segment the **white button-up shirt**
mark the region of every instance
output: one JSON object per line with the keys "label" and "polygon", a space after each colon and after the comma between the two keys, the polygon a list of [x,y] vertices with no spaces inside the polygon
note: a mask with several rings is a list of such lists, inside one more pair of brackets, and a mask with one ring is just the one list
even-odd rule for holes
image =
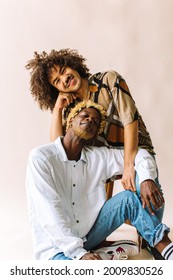
{"label": "white button-up shirt", "polygon": [[[30,154],[28,163],[26,183],[29,213],[32,228],[34,248],[34,255],[36,259],[49,259],[59,252],[64,252],[65,255],[73,259],[82,257],[87,252],[83,247],[83,243],[86,239],[85,237],[93,225],[101,208],[106,201],[105,184],[106,180],[112,177],[123,173],[124,157],[123,150],[109,149],[105,147],[85,147],[82,151],[80,159],[77,162],[73,160],[68,160],[61,141],[61,136],[55,142],[33,149]],[[138,174],[140,183],[147,179],[155,180],[156,176],[156,167],[154,159],[146,150],[140,149],[137,154],[135,161],[135,168]]]}

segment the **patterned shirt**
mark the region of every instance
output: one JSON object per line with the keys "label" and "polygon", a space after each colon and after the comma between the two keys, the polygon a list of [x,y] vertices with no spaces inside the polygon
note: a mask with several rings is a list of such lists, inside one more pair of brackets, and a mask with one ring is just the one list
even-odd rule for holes
{"label": "patterned shirt", "polygon": [[[128,124],[138,119],[138,145],[142,148],[147,149],[151,154],[155,154],[151,139],[149,134],[143,121],[141,116],[131,95],[128,87],[124,79],[117,72],[113,71],[108,71],[102,73],[100,72],[90,76],[88,81],[89,83],[89,93],[90,95],[89,99],[101,105],[106,109],[107,113],[107,121],[105,129],[103,134],[98,136],[97,139],[92,144],[98,146],[104,145],[109,147],[124,148],[124,127]],[[79,101],[76,100],[72,107]]]}

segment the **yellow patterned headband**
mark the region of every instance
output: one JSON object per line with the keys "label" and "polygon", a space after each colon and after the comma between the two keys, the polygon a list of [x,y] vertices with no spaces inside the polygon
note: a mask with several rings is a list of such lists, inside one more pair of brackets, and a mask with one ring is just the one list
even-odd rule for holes
{"label": "yellow patterned headband", "polygon": [[100,112],[101,119],[100,126],[98,133],[99,134],[101,134],[103,131],[105,127],[106,123],[106,112],[104,108],[100,105],[96,103],[91,101],[92,100],[87,100],[89,101],[84,101],[77,103],[77,105],[73,108],[71,110],[67,118],[66,127],[66,132],[68,129],[70,124],[70,120],[76,116],[81,111],[85,108],[94,108]]}

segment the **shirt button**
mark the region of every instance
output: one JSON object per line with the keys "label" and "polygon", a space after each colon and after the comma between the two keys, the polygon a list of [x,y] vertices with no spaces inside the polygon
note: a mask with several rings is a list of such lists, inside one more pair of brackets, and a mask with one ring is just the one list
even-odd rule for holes
{"label": "shirt button", "polygon": [[73,184],[73,188],[74,187],[77,185]]}
{"label": "shirt button", "polygon": [[72,205],[76,204],[74,203],[73,201]]}
{"label": "shirt button", "polygon": [[76,259],[76,256],[74,256],[74,259]]}
{"label": "shirt button", "polygon": [[79,220],[77,220],[76,223],[79,223]]}

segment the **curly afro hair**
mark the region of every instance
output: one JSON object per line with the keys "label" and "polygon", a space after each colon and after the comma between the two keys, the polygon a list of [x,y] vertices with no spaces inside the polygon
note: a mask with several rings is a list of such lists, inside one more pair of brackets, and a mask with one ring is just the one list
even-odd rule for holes
{"label": "curly afro hair", "polygon": [[78,53],[76,50],[62,49],[59,51],[52,50],[49,54],[44,51],[39,55],[36,51],[34,54],[34,58],[29,61],[25,67],[29,70],[31,70],[30,88],[32,96],[33,96],[34,100],[38,102],[39,106],[42,110],[46,110],[50,109],[52,111],[59,93],[59,91],[50,84],[49,79],[53,66],[56,65],[63,67],[65,66],[77,71],[82,78],[86,79],[90,76],[89,71],[85,63],[86,59],[80,55]]}

